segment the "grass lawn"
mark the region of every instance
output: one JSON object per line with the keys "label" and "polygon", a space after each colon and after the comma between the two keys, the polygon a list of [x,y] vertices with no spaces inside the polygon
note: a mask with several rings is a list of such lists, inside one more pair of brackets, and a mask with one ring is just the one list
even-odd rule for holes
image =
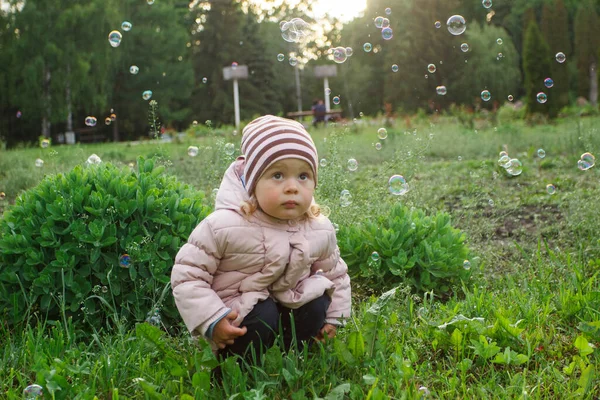
{"label": "grass lawn", "polygon": [[[68,321],[51,326],[42,323],[17,330],[0,327],[0,398],[23,398],[23,390],[34,383],[43,386],[44,398],[73,399],[181,398],[242,399],[385,399],[450,398],[522,399],[597,398],[600,394],[600,286],[597,279],[600,269],[600,173],[597,166],[582,172],[576,164],[584,151],[600,156],[599,118],[567,119],[548,125],[530,127],[520,122],[466,130],[453,120],[441,118],[388,127],[386,140],[377,139],[378,122],[364,119],[347,126],[331,126],[311,131],[323,160],[315,200],[331,210],[330,219],[338,225],[359,224],[386,213],[397,201],[430,214],[441,211],[450,213],[454,225],[466,234],[468,246],[476,257],[470,280],[443,301],[430,293],[417,294],[403,284],[369,288],[369,282],[360,281],[361,290],[355,290],[353,320],[325,345],[283,354],[276,346],[253,365],[240,366],[233,358],[222,362],[223,381],[211,380],[210,370],[217,364],[209,350],[186,335],[171,336],[149,323],[127,331],[120,323],[110,323],[111,328],[91,334],[78,331]],[[7,194],[0,202],[0,213],[6,211],[23,190],[33,187],[47,175],[65,172],[84,162],[92,154],[125,168],[139,156],[156,156],[168,173],[206,193],[209,200],[229,162],[238,154],[240,137],[228,133],[170,143],[154,142],[64,146],[0,151],[0,192]],[[522,174],[513,177],[497,164],[500,150],[523,162]],[[411,189],[404,196],[392,196],[386,183],[393,174],[404,175]],[[342,207],[338,197],[344,188],[352,193],[352,204]],[[200,147],[196,158],[186,155],[190,144]],[[352,172],[346,168],[348,159],[357,159],[358,169]],[[227,154],[225,143],[235,143],[234,156]],[[34,166],[37,157],[45,161],[42,168]],[[551,195],[547,186],[553,185],[556,191]],[[538,149],[545,150],[545,157],[538,156]]]}

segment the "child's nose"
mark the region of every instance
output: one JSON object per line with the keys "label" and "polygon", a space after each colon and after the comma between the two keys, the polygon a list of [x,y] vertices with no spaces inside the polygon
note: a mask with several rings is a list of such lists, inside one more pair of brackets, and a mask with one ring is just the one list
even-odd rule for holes
{"label": "child's nose", "polygon": [[288,193],[297,193],[298,191],[298,185],[295,179],[290,179],[286,180],[285,192]]}

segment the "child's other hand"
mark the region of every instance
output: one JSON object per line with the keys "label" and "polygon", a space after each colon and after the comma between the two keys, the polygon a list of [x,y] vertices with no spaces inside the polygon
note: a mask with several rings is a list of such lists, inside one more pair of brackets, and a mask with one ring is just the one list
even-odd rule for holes
{"label": "child's other hand", "polygon": [[221,349],[225,348],[228,345],[232,345],[235,339],[246,334],[248,328],[244,327],[240,328],[234,325],[232,321],[233,321],[238,317],[238,313],[235,311],[231,311],[227,316],[219,321],[215,326],[213,330],[213,334],[212,339],[217,345]]}
{"label": "child's other hand", "polygon": [[318,334],[315,338],[318,341],[323,343],[325,342],[326,338],[331,339],[336,336],[337,327],[336,326],[331,324],[325,323]]}

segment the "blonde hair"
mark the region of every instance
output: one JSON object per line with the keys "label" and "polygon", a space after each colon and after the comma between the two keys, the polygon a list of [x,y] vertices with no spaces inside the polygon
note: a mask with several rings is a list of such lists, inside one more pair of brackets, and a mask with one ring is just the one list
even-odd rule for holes
{"label": "blonde hair", "polygon": [[[248,201],[243,201],[240,205],[240,210],[246,218],[250,217],[259,207],[256,197],[253,194]],[[312,219],[317,218],[322,215],[320,206],[316,203],[312,203],[308,209],[304,214],[304,218]]]}

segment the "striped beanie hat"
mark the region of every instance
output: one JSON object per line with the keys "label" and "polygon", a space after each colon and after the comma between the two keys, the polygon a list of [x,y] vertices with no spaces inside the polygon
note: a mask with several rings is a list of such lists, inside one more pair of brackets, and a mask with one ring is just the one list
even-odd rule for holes
{"label": "striped beanie hat", "polygon": [[280,160],[288,158],[295,158],[305,161],[311,166],[315,179],[315,186],[317,181],[317,173],[318,159],[317,150],[311,136],[299,122],[270,115],[265,115],[250,122],[243,130],[241,150],[245,157],[244,177],[247,193],[252,195],[260,177],[271,165]]}

